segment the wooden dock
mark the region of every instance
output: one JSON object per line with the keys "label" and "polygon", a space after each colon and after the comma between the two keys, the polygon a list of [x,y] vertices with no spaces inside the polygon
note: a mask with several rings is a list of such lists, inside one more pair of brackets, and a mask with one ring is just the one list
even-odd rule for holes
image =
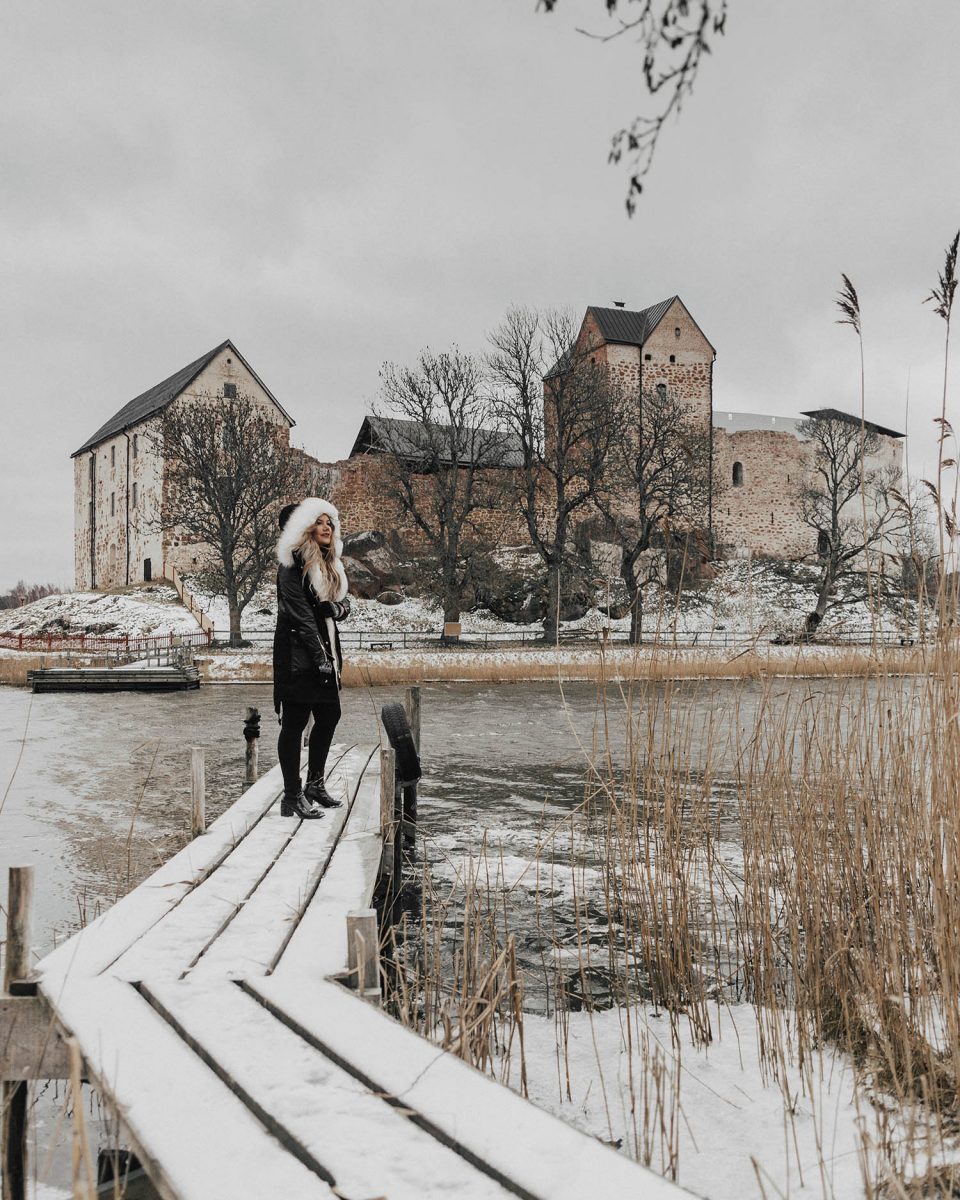
{"label": "wooden dock", "polygon": [[199,669],[195,666],[159,666],[147,668],[134,664],[126,667],[41,668],[27,672],[28,682],[34,693],[69,692],[170,691],[192,690],[200,687]]}
{"label": "wooden dock", "polygon": [[392,1020],[377,1004],[376,976],[368,978],[378,931],[370,905],[399,821],[392,751],[361,745],[336,747],[330,755],[327,788],[345,802],[317,822],[280,817],[278,767],[253,784],[215,823],[111,909],[40,962],[31,979],[12,982],[0,1006],[0,1074],[10,1081],[84,1073],[118,1116],[122,1141],[133,1150],[162,1200],[237,1200],[269,1197],[428,1200],[434,1197],[581,1200],[589,1196],[656,1200],[686,1193],[548,1114]]}

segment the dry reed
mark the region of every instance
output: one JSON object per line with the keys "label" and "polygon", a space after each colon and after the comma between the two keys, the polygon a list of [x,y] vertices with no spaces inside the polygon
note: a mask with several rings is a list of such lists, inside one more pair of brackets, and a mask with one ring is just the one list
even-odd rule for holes
{"label": "dry reed", "polygon": [[[516,651],[508,659],[498,652],[468,651],[381,652],[350,657],[344,664],[343,683],[346,688],[434,682],[510,683],[515,682],[591,681],[618,679],[628,682],[691,679],[761,679],[769,677],[817,678],[874,676],[877,672],[898,675],[924,674],[929,668],[933,649],[903,648],[826,650],[822,647],[810,646],[791,650],[731,652],[653,647],[634,649],[561,651],[537,650]],[[215,656],[196,658],[203,681],[271,682],[273,665],[263,657],[231,658],[226,668],[220,667]]]}
{"label": "dry reed", "polygon": [[[714,1009],[731,1000],[749,1000],[757,1016],[762,1071],[782,1089],[786,1123],[793,1121],[796,1097],[788,1094],[787,1067],[799,1067],[812,1106],[823,1049],[837,1049],[856,1067],[864,1193],[871,1198],[953,1194],[945,1162],[958,1153],[960,1052],[960,661],[956,643],[944,640],[923,655],[856,655],[858,671],[830,670],[829,684],[785,687],[766,673],[758,697],[726,723],[705,721],[695,704],[697,683],[674,686],[674,656],[619,688],[629,731],[622,761],[602,734],[591,751],[582,803],[565,824],[540,840],[532,868],[544,886],[520,892],[504,881],[492,850],[467,864],[447,895],[425,887],[415,952],[402,944],[398,1008],[406,1020],[481,1067],[510,1078],[510,1046],[522,1041],[525,980],[516,970],[518,904],[533,902],[538,934],[552,943],[542,970],[558,1030],[557,1087],[569,1096],[566,1009],[613,1001],[623,1006],[625,1046],[638,1050],[643,1071],[629,1077],[630,1153],[669,1175],[677,1174],[679,1079],[674,1077],[683,1043],[706,1044],[715,1036]],[[674,1058],[671,1063],[630,1016],[642,1004],[658,1005],[670,1017]],[[552,900],[549,873],[566,855],[573,896]],[[823,1150],[819,1166],[825,1195],[831,1194]],[[599,883],[589,881],[584,862],[595,863]],[[838,655],[829,664],[849,668],[851,655]],[[908,677],[905,659],[923,672]]]}

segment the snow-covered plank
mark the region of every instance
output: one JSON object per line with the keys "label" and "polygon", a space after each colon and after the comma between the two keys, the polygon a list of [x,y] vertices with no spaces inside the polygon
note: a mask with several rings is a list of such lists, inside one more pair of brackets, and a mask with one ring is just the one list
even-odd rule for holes
{"label": "snow-covered plank", "polygon": [[349,1197],[388,1197],[392,1200],[430,1200],[456,1196],[465,1200],[506,1200],[512,1193],[408,1120],[406,1116],[273,1017],[267,1009],[233,983],[221,981],[199,985],[189,980],[148,986],[148,995],[241,1095],[270,1114],[332,1177],[338,1194]]}
{"label": "snow-covered plank", "polygon": [[[105,970],[130,946],[215,870],[258,822],[284,790],[279,763],[244,792],[242,796],[214,821],[207,831],[169,859],[150,876],[105,912],[42,959],[37,968],[39,976],[52,981],[53,976],[96,975]],[[344,753],[348,747],[336,746],[330,752]]]}
{"label": "snow-covered plank", "polygon": [[376,1008],[336,984],[328,982],[306,985],[294,976],[284,978],[277,974],[245,984],[316,1046],[343,1063],[374,1090],[398,1098],[450,1144],[484,1162],[529,1195],[544,1200],[581,1200],[590,1194],[612,1200],[676,1200],[689,1193],[580,1132],[402,1026]]}
{"label": "snow-covered plank", "polygon": [[374,751],[371,746],[352,749],[328,776],[331,793],[343,800],[343,808],[328,810],[323,820],[301,822],[295,836],[283,850],[235,918],[206,950],[189,972],[192,979],[241,978],[270,970],[286,944],[331,860],[336,862],[341,852],[337,840],[349,816],[359,783]]}
{"label": "snow-covered plank", "polygon": [[347,968],[346,916],[349,912],[370,907],[377,878],[382,851],[380,832],[380,786],[379,755],[375,753],[363,775],[349,818],[332,859],[316,891],[275,968],[276,974],[320,980]]}
{"label": "snow-covered plank", "polygon": [[[286,850],[303,829],[322,824],[281,817],[275,803],[216,870],[140,938],[109,968],[110,973],[129,980],[175,978],[186,972],[219,937],[229,936],[236,919],[243,923],[245,908]],[[342,764],[352,763],[357,751],[338,752],[331,756],[330,781],[342,778]],[[269,927],[261,931],[262,937],[269,939],[271,932]]]}
{"label": "snow-covered plank", "polygon": [[289,1196],[302,1200],[333,1200],[330,1185],[301,1162],[283,1145],[128,983],[106,976],[94,978],[73,978],[58,998],[58,1016],[77,1040],[90,1078],[111,1102],[146,1168],[165,1200],[235,1200],[239,1197]]}

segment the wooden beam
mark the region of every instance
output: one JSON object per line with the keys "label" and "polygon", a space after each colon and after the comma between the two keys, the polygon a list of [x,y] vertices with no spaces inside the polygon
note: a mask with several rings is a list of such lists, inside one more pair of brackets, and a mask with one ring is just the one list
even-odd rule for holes
{"label": "wooden beam", "polygon": [[[29,1171],[28,1155],[29,1133],[28,1087],[26,1082],[4,1082],[0,1087],[2,1110],[0,1114],[0,1192],[6,1200],[26,1200]],[[32,914],[34,871],[32,866],[10,867],[7,904],[6,939],[3,979],[3,991],[8,994],[16,982],[28,978],[31,968]]]}
{"label": "wooden beam", "polygon": [[405,711],[413,740],[418,752],[420,752],[421,732],[421,690],[419,686],[411,686],[406,689],[404,704]]}
{"label": "wooden beam", "polygon": [[206,828],[205,805],[205,756],[203,747],[191,747],[191,837],[195,838],[204,833]]}
{"label": "wooden beam", "polygon": [[346,918],[347,932],[349,983],[365,998],[380,998],[379,931],[376,911],[371,908],[348,913]]}
{"label": "wooden beam", "polygon": [[0,1079],[4,1082],[16,1082],[27,1080],[64,1079],[69,1077],[69,1063],[66,1047],[50,1008],[41,997],[0,997]]}
{"label": "wooden beam", "polygon": [[380,752],[380,830],[383,841],[383,850],[382,869],[385,876],[392,879],[395,870],[394,851],[396,811],[395,810],[395,796],[396,784],[395,751],[390,747],[383,747]]}

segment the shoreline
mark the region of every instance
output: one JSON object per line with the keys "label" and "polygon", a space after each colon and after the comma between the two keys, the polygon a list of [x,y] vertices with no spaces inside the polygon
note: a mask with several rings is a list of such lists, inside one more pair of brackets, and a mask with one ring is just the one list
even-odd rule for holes
{"label": "shoreline", "polygon": [[[647,681],[701,680],[734,681],[745,679],[867,677],[877,675],[911,677],[927,675],[934,669],[934,649],[890,648],[883,649],[808,646],[767,648],[763,652],[749,651],[731,655],[722,651],[644,647],[617,649],[478,651],[474,650],[394,651],[355,654],[344,661],[343,688],[420,683],[458,683],[587,682],[629,683]],[[272,665],[268,655],[222,653],[196,656],[204,684],[231,683],[272,683]]]}
{"label": "shoreline", "polygon": [[[502,684],[528,682],[596,682],[620,683],[710,680],[733,682],[746,679],[808,679],[884,677],[921,677],[937,671],[938,647],[847,647],[816,645],[769,647],[733,651],[718,649],[654,645],[634,647],[527,647],[508,650],[471,649],[360,651],[349,654],[344,664],[343,688],[424,683]],[[272,684],[272,654],[268,651],[233,651],[223,649],[196,654],[203,685]],[[0,655],[0,685],[25,687],[27,670],[46,665],[93,665],[92,656],[47,654],[7,651]]]}

